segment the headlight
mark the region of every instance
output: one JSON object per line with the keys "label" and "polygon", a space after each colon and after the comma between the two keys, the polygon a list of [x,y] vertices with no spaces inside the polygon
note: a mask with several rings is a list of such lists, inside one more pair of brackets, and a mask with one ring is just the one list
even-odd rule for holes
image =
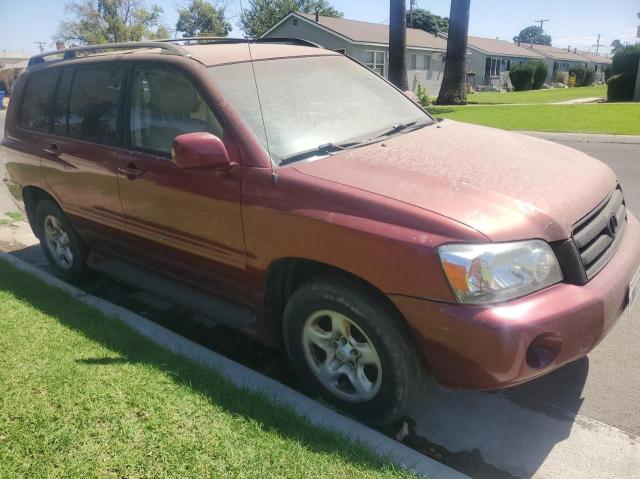
{"label": "headlight", "polygon": [[466,244],[448,244],[438,248],[440,259],[445,273],[460,303],[491,303],[504,301],[529,294],[562,281],[563,276],[556,257],[547,242],[540,240],[530,240],[508,243]]}

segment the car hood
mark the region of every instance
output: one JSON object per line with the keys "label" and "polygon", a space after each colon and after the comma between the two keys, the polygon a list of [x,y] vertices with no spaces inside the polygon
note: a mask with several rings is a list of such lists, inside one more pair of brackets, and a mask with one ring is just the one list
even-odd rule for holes
{"label": "car hood", "polygon": [[537,238],[553,241],[570,238],[572,226],[594,208],[616,187],[616,177],[608,166],[576,150],[537,138],[510,132],[451,121],[445,121],[435,126],[431,126],[387,140],[310,162],[295,165],[296,170],[305,174],[387,197],[437,213],[469,226],[495,241]]}

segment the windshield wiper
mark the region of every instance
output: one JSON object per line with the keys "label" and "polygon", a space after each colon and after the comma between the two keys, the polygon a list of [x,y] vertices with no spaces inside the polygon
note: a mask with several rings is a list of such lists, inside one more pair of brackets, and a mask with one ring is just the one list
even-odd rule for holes
{"label": "windshield wiper", "polygon": [[389,129],[375,136],[372,140],[377,140],[381,138],[387,137],[403,131],[409,130],[413,130],[419,128],[432,124],[432,122],[418,123],[418,120],[404,124],[400,124],[394,125]]}
{"label": "windshield wiper", "polygon": [[321,154],[330,154],[347,149],[358,144],[357,142],[349,142],[347,143],[338,144],[330,143],[325,143],[313,148],[281,158],[279,164],[283,165]]}

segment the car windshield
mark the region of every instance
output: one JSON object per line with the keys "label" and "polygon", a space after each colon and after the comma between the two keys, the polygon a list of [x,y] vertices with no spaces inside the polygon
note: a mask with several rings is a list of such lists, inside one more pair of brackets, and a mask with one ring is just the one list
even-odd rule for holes
{"label": "car windshield", "polygon": [[252,70],[250,62],[210,67],[210,73],[221,86],[227,98],[243,117],[277,162],[311,156],[315,151],[318,156],[368,142],[380,136],[396,134],[406,129],[427,125],[433,121],[425,112],[372,71],[343,56],[329,55],[321,56],[285,58],[255,61]]}

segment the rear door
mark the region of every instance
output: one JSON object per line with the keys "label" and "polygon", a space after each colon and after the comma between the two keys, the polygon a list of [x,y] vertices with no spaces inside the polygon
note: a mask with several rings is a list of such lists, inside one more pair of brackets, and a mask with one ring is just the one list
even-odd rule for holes
{"label": "rear door", "polygon": [[116,150],[121,141],[120,126],[126,68],[121,64],[106,62],[65,69],[59,80],[53,109],[52,126],[45,149],[42,165],[45,180],[82,237],[94,247],[109,252],[126,247],[126,232],[123,213],[118,191],[117,169],[118,165]]}
{"label": "rear door", "polygon": [[153,268],[176,278],[243,302],[246,294],[244,241],[240,205],[240,168],[235,168],[227,172],[203,169],[195,170],[181,170],[171,160],[171,149],[174,138],[181,134],[195,132],[211,132],[223,140],[232,158],[237,155],[237,150],[231,138],[226,134],[219,117],[207,103],[195,83],[182,71],[168,65],[153,63],[136,65],[131,73],[128,101],[129,106],[125,121],[129,151],[118,154],[121,167],[119,179],[120,191],[127,227],[132,243],[143,253],[137,258]]}

